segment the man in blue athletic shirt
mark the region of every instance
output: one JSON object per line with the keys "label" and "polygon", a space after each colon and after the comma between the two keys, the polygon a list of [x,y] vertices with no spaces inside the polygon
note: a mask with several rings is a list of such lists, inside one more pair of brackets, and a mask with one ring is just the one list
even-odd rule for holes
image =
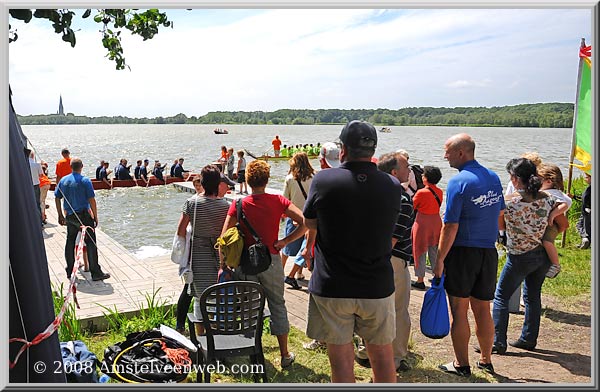
{"label": "man in blue athletic shirt", "polygon": [[477,367],[485,372],[494,373],[491,358],[494,335],[494,326],[490,312],[490,301],[494,299],[497,271],[498,257],[495,245],[498,229],[498,218],[501,210],[505,208],[502,185],[497,174],[479,164],[474,158],[475,143],[469,135],[462,133],[450,137],[444,145],[445,153],[444,157],[451,167],[458,169],[459,173],[449,180],[447,188],[446,207],[439,243],[437,263],[433,272],[435,277],[441,277],[442,273],[446,275],[444,285],[448,295],[452,316],[451,335],[455,356],[452,362],[438,366],[443,371],[467,377],[471,374],[468,351],[470,329],[467,314],[470,305],[473,312],[479,346],[480,358],[477,362]]}
{"label": "man in blue athletic shirt", "polygon": [[392,344],[395,336],[394,279],[391,262],[392,238],[401,204],[401,184],[395,177],[380,171],[371,160],[377,146],[377,132],[371,124],[361,121],[351,121],[343,128],[339,138],[341,142],[340,159],[342,166],[321,171],[314,176],[304,208],[305,223],[311,230],[304,255],[315,245],[314,268],[309,285],[309,301],[307,335],[311,338],[326,342],[332,374],[331,382],[355,382],[353,332],[364,338],[373,371],[375,383],[396,382],[396,372]]}

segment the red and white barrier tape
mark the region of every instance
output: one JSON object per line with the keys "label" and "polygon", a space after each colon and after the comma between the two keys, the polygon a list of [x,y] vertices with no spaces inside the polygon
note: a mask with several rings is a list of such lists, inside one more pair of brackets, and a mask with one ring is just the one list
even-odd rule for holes
{"label": "red and white barrier tape", "polygon": [[69,288],[65,297],[64,302],[59,313],[48,327],[44,331],[40,333],[31,341],[21,338],[13,338],[9,339],[9,344],[15,342],[23,343],[23,345],[17,354],[14,361],[9,361],[9,367],[10,369],[14,368],[23,352],[30,347],[38,344],[52,335],[59,328],[72,296],[78,309],[80,309],[76,295],[76,273],[79,267],[83,265],[83,249],[85,245],[85,239],[87,228],[94,230],[94,228],[87,226],[81,226],[82,231],[75,258],[75,261],[71,275]]}

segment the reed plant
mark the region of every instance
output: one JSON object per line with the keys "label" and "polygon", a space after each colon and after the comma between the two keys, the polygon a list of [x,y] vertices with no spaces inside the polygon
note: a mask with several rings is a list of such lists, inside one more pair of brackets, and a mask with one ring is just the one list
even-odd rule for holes
{"label": "reed plant", "polygon": [[[59,341],[64,342],[64,341],[77,340],[81,339],[83,332],[80,322],[77,317],[76,312],[76,307],[73,299],[67,306],[63,315],[63,319],[58,328],[58,333]],[[54,310],[55,314],[58,315],[62,308],[65,301],[64,288],[63,282],[60,286],[52,285],[52,294]]]}
{"label": "reed plant", "polygon": [[111,308],[98,303],[98,305],[106,311],[103,314],[108,324],[108,331],[122,335],[124,337],[130,333],[148,330],[158,327],[163,324],[171,327],[175,325],[175,319],[173,306],[169,305],[167,300],[163,299],[158,295],[161,288],[155,288],[154,285],[151,293],[143,293],[145,301],[138,304],[138,311],[137,315],[128,316],[120,312],[115,305]]}

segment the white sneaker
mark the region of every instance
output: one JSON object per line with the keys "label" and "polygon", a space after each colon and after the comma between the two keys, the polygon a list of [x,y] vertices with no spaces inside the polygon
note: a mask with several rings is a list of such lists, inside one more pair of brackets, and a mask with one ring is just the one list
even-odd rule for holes
{"label": "white sneaker", "polygon": [[281,360],[281,367],[284,368],[291,366],[294,362],[295,360],[295,355],[293,352],[289,352],[289,353],[288,357],[282,357]]}
{"label": "white sneaker", "polygon": [[316,350],[322,348],[326,348],[326,344],[324,343],[322,343],[317,340],[313,339],[311,342],[305,343],[303,344],[303,348],[307,349],[308,350]]}

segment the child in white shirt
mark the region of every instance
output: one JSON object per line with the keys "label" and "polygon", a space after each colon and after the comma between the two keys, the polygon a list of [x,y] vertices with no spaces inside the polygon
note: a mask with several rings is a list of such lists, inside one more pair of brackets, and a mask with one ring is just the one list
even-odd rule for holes
{"label": "child in white shirt", "polygon": [[572,204],[572,200],[563,192],[564,186],[562,172],[558,166],[544,163],[538,166],[538,175],[542,180],[542,185],[541,190],[547,193],[556,199],[558,205],[552,211],[549,216],[547,228],[542,239],[542,244],[545,249],[552,264],[546,276],[552,278],[556,276],[560,271],[559,257],[554,242],[558,234],[566,230],[569,225],[568,220],[565,214]]}

